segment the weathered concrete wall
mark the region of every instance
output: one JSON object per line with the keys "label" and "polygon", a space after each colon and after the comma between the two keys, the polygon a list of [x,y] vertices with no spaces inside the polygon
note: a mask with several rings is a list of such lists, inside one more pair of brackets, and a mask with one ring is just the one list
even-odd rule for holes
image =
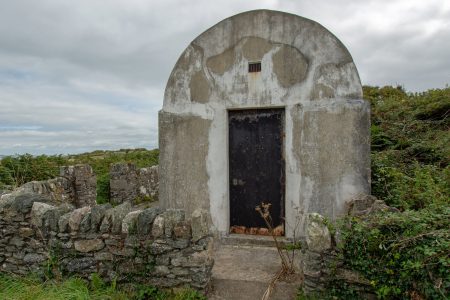
{"label": "weathered concrete wall", "polygon": [[[300,217],[299,235],[304,235],[304,224],[308,213],[317,212],[334,219],[342,212],[344,203],[357,193],[370,193],[370,180],[369,137],[370,107],[362,98],[362,89],[356,68],[348,51],[338,39],[318,23],[301,17],[285,13],[265,10],[258,10],[244,13],[226,19],[206,31],[194,40],[181,55],[171,74],[166,88],[163,108],[159,113],[160,163],[160,201],[165,207],[180,208],[192,211],[198,206],[210,210],[214,224],[220,232],[227,233],[229,229],[228,134],[228,110],[237,109],[283,107],[285,111],[286,208],[286,221],[293,226]],[[262,72],[248,73],[248,62],[261,61]],[[288,225],[286,235],[293,236],[293,230]]]}
{"label": "weathered concrete wall", "polygon": [[48,197],[37,194],[22,194],[18,196],[4,195],[0,198],[0,270],[23,275],[34,273],[43,274],[49,265],[54,276],[76,275],[87,279],[95,272],[108,281],[115,279],[121,282],[138,282],[152,284],[161,287],[174,287],[186,285],[201,289],[205,288],[210,280],[213,261],[211,256],[212,246],[212,239],[209,232],[208,213],[202,210],[195,211],[192,215],[185,216],[185,212],[181,210],[162,210],[156,207],[137,211],[128,201],[113,208],[110,204],[83,207],[78,209],[65,205],[54,205]]}
{"label": "weathered concrete wall", "polygon": [[153,202],[158,200],[159,181],[158,174],[158,166],[154,166],[146,168],[136,168],[135,164],[127,163],[116,163],[111,166],[110,171],[110,202],[114,204],[119,204],[130,200],[133,203],[137,203],[145,201],[149,201]]}

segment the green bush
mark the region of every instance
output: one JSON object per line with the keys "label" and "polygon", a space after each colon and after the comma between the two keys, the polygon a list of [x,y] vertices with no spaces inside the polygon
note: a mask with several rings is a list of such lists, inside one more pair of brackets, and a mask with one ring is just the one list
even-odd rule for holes
{"label": "green bush", "polygon": [[366,87],[364,89],[364,97],[370,101],[372,112],[371,141],[372,149],[372,194],[392,205],[401,209],[421,209],[433,203],[448,203],[450,187],[449,165],[450,159],[450,88],[430,90],[422,93],[407,93],[400,87]]}
{"label": "green bush", "polygon": [[33,156],[30,154],[23,154],[25,155],[11,156],[5,156],[0,162],[0,187],[10,186],[11,187],[17,187],[27,182],[38,180],[44,180],[52,178],[59,174],[59,167],[65,160],[62,155],[56,156],[45,156],[47,155]]}
{"label": "green bush", "polygon": [[[416,296],[423,297],[418,299],[447,299],[450,295],[450,259],[449,255],[450,243],[450,206],[429,205],[429,207],[418,211],[409,210],[402,213],[385,213],[372,216],[368,219],[362,220],[355,218],[350,220],[351,226],[344,226],[342,230],[343,243],[341,244],[346,267],[361,272],[372,284],[379,298],[384,299],[410,299]],[[346,290],[341,288],[341,292]]]}

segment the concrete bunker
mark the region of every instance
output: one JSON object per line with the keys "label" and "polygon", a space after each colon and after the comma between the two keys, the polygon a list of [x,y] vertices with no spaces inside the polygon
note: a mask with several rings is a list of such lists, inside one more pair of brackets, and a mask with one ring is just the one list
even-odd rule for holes
{"label": "concrete bunker", "polygon": [[[276,209],[277,225],[281,226],[280,233],[292,238],[295,224],[300,223],[295,233],[303,237],[305,219],[308,213],[316,212],[333,219],[345,212],[346,202],[361,193],[370,194],[370,106],[362,98],[362,90],[358,72],[347,49],[335,36],[318,23],[292,14],[266,10],[255,10],[235,15],[218,23],[193,40],[180,57],[169,78],[165,92],[163,107],[159,114],[160,182],[159,199],[164,208],[182,208],[189,214],[199,207],[210,212],[213,224],[220,233],[227,234],[242,220],[258,217],[253,204],[245,201],[271,202]],[[244,233],[260,233],[260,222],[242,224],[248,230]],[[236,188],[246,191],[236,198]],[[270,148],[268,152],[259,152],[258,148]]]}

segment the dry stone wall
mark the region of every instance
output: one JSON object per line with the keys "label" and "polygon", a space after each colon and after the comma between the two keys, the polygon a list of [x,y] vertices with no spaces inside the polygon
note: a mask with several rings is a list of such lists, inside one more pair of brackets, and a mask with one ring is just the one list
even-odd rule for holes
{"label": "dry stone wall", "polygon": [[26,183],[11,193],[12,195],[29,194],[38,194],[49,198],[50,202],[58,204],[65,203],[75,206],[73,207],[91,206],[96,204],[96,176],[90,166],[85,164],[80,164],[73,166],[65,166],[60,168],[60,175],[56,178],[43,181],[34,181]]}
{"label": "dry stone wall", "polygon": [[[308,214],[306,225],[306,246],[303,251],[302,264],[302,270],[304,275],[303,290],[306,294],[315,294],[325,291],[329,286],[332,281],[338,281],[347,285],[359,293],[362,299],[376,299],[371,283],[360,274],[344,267],[344,263],[337,245],[343,241],[339,241],[339,232],[332,234],[327,225],[329,221],[321,215],[316,213]],[[362,218],[366,215],[383,211],[397,212],[397,209],[386,205],[383,201],[369,195],[360,195],[348,203],[348,214],[351,216],[357,216]]]}
{"label": "dry stone wall", "polygon": [[198,289],[206,288],[210,280],[213,261],[211,254],[213,240],[210,235],[209,224],[210,217],[206,211],[198,210],[191,216],[186,216],[183,210],[162,210],[156,207],[138,210],[129,201],[112,208],[110,204],[86,206],[75,209],[70,205],[53,203],[48,195],[26,193],[19,195],[2,195],[0,199],[0,270],[24,275],[33,272],[42,273],[49,271],[58,276],[75,275],[88,278],[95,272],[107,281],[115,279],[121,282],[141,282],[163,287],[174,287],[187,284]]}
{"label": "dry stone wall", "polygon": [[60,170],[60,176],[66,179],[71,183],[74,202],[75,207],[91,206],[96,204],[96,188],[97,182],[95,173],[93,171],[92,167],[86,164],[82,164],[80,165],[62,167]]}
{"label": "dry stone wall", "polygon": [[128,201],[136,202],[147,201],[157,201],[158,199],[159,180],[158,175],[158,166],[154,166],[146,168],[136,168],[135,164],[127,163],[116,163],[111,166],[110,173],[111,178],[110,181],[110,199],[111,203],[118,204]]}

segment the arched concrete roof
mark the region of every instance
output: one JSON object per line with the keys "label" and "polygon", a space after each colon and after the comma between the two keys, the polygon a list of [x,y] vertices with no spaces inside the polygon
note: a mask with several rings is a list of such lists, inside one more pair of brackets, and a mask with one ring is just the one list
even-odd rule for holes
{"label": "arched concrete roof", "polygon": [[[362,89],[358,73],[350,54],[343,44],[330,32],[317,22],[295,15],[278,11],[262,10],[254,10],[235,15],[220,22],[204,32],[191,42],[179,58],[170,76],[166,87],[164,101],[164,111],[184,111],[186,107],[191,105],[213,104],[229,108],[238,107],[251,107],[285,105],[317,100],[333,99],[362,99]],[[248,73],[248,62],[261,62],[262,69],[260,73]]]}

